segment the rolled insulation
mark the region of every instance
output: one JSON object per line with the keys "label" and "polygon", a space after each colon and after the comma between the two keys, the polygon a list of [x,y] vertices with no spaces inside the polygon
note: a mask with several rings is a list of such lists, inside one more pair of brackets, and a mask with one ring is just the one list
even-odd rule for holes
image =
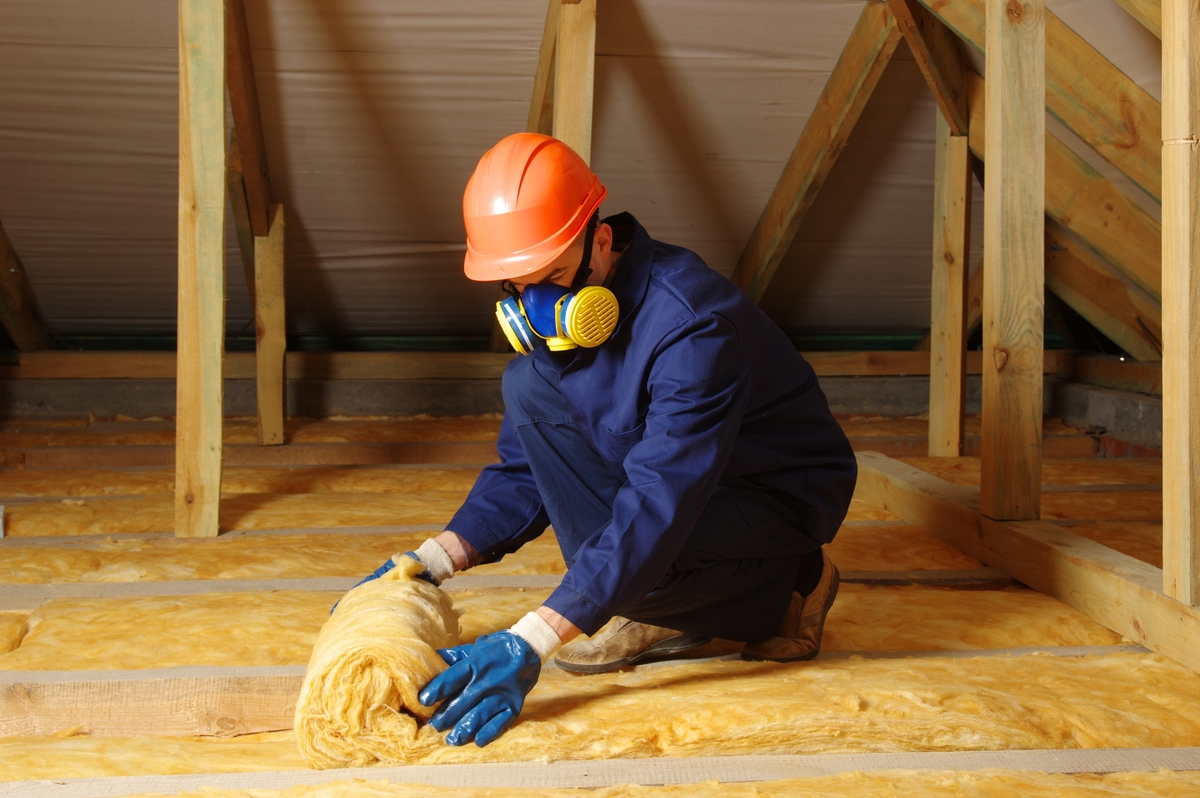
{"label": "rolled insulation", "polygon": [[415,577],[424,566],[406,557],[397,557],[398,566],[380,578],[349,591],[322,627],[310,658],[296,708],[294,726],[301,753],[311,767],[324,768],[367,765],[377,761],[405,761],[405,751],[415,743],[420,729],[433,712],[419,703],[417,692],[446,667],[436,650],[457,645],[459,638],[458,614],[445,592]]}

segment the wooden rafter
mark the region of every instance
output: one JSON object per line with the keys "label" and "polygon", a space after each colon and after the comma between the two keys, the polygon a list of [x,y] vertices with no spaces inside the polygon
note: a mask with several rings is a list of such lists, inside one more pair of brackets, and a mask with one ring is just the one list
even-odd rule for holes
{"label": "wooden rafter", "polygon": [[30,352],[51,347],[51,337],[49,329],[37,311],[23,264],[0,222],[0,320],[19,352]]}
{"label": "wooden rafter", "polygon": [[1159,0],[1116,0],[1119,4],[1139,22],[1158,37],[1162,39],[1162,12]]}
{"label": "wooden rafter", "polygon": [[223,3],[206,0],[180,0],[179,5],[179,142],[179,240],[175,533],[181,537],[216,537],[218,530],[222,453],[225,292],[224,280],[226,135],[225,124],[225,24]]}
{"label": "wooden rafter", "polygon": [[[1055,117],[1157,200],[1161,194],[1161,105],[1053,14],[1046,11],[1046,107]],[[984,0],[921,0],[938,18],[982,53],[984,49]]]}
{"label": "wooden rafter", "polygon": [[227,172],[227,188],[233,220],[247,288],[252,306],[255,301],[255,236],[251,225],[248,201],[246,195],[236,131],[230,131]]}
{"label": "wooden rafter", "polygon": [[227,82],[234,129],[238,143],[238,162],[240,166],[250,223],[255,236],[267,236],[270,228],[270,206],[272,198],[254,67],[244,5],[244,0],[225,0],[226,15],[227,65]]}
{"label": "wooden rafter", "polygon": [[832,73],[730,278],[756,302],[761,299],[793,240],[804,216],[811,207],[902,37],[893,15],[885,3],[867,2]]}
{"label": "wooden rafter", "polygon": [[[1156,299],[1161,296],[1161,226],[1051,133],[1047,133],[1045,149],[1045,212],[1056,221],[1071,230],[1125,275]],[[984,120],[986,116],[984,79],[973,72],[968,74],[971,126],[969,139],[972,151],[982,159],[985,155],[986,141]]]}
{"label": "wooden rafter", "polygon": [[527,121],[526,131],[549,135],[553,134],[553,125],[555,56],[562,0],[549,0],[544,26],[533,90]]}
{"label": "wooden rafter", "polygon": [[966,67],[958,48],[957,37],[936,17],[916,0],[888,0],[888,4],[916,62],[954,136],[965,136],[968,129],[966,77]]}
{"label": "wooden rafter", "polygon": [[1200,22],[1194,3],[1186,0],[1164,0],[1162,9],[1163,35],[1163,288],[1163,592],[1190,607],[1200,606],[1200,221],[1200,154],[1196,151],[1200,130]]}

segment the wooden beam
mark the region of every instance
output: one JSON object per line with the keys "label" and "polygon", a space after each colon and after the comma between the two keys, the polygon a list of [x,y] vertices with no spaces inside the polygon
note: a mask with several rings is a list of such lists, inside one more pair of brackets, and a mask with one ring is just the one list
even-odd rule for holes
{"label": "wooden beam", "polygon": [[916,62],[924,77],[953,136],[965,136],[968,130],[966,68],[958,48],[957,37],[927,9],[916,0],[888,0],[888,4]]}
{"label": "wooden beam", "polygon": [[272,216],[269,236],[255,238],[255,286],[257,423],[259,445],[282,445],[285,441],[286,395],[286,323],[285,306],[284,207],[280,203],[272,206]]}
{"label": "wooden beam", "polygon": [[[1044,0],[987,0],[987,25],[986,162],[988,171],[984,208],[984,309],[981,500],[983,514],[995,519],[1018,520],[1038,518],[1040,509],[1043,384],[1045,136],[1044,128],[1045,54]],[[972,128],[981,127],[979,119],[972,114]]]}
{"label": "wooden beam", "polygon": [[961,457],[964,441],[968,271],[971,204],[971,177],[967,136],[953,134],[950,122],[942,113],[936,119],[935,183],[932,276],[929,432],[929,456]]}
{"label": "wooden beam", "polygon": [[1164,593],[1193,608],[1200,604],[1200,155],[1197,151],[1200,131],[1200,14],[1190,0],[1164,0],[1162,5],[1163,39],[1163,296],[1163,561]]}
{"label": "wooden beam", "polygon": [[179,274],[176,482],[175,520],[178,537],[216,537],[218,529],[222,448],[223,396],[222,361],[224,346],[225,301],[224,281],[226,133],[225,126],[225,4],[219,0],[179,0],[180,74]]}
{"label": "wooden beam", "polygon": [[[289,380],[499,380],[513,355],[476,352],[289,352],[285,360]],[[17,366],[0,365],[0,379],[171,379],[177,375],[177,357],[171,352],[63,352],[48,351],[21,355]],[[803,352],[819,376],[927,376],[930,372],[930,354],[919,351]],[[231,352],[224,357],[224,379],[255,379],[256,359],[252,352]],[[1046,351],[1043,358],[1045,374],[1057,373],[1065,356],[1062,352]],[[982,369],[981,352],[967,352],[967,374],[979,375]]]}
{"label": "wooden beam", "polygon": [[1158,37],[1162,39],[1162,12],[1159,0],[1115,0],[1139,22]]}
{"label": "wooden beam", "polygon": [[1091,251],[1077,242],[1053,221],[1046,220],[1046,287],[1105,335],[1136,359],[1142,361],[1161,361],[1162,336],[1161,310],[1111,273]]}
{"label": "wooden beam", "polygon": [[228,195],[247,287],[252,307],[254,303],[255,293],[254,258],[254,234],[251,222],[239,149],[235,130],[231,130],[226,174]]}
{"label": "wooden beam", "polygon": [[534,81],[533,90],[527,120],[526,131],[549,135],[553,135],[554,117],[555,53],[558,38],[560,11],[562,0],[549,0]]}
{"label": "wooden beam", "polygon": [[811,207],[902,37],[894,17],[885,3],[867,2],[831,75],[781,175],[731,276],[732,281],[757,302],[761,299],[793,240],[804,216]]}
{"label": "wooden beam", "polygon": [[[1045,137],[1045,212],[1056,221],[1071,230],[1127,277],[1157,300],[1161,295],[1161,226],[1051,133]],[[970,131],[970,147],[979,158],[986,158],[986,88],[984,79],[973,73],[968,74],[968,88],[972,125]]]}
{"label": "wooden beam", "polygon": [[51,336],[48,328],[37,312],[23,264],[0,222],[0,320],[19,352],[30,352],[51,347]]}
{"label": "wooden beam", "polygon": [[559,15],[553,88],[553,135],[575,150],[587,163],[591,162],[596,22],[596,0],[562,0]]}
{"label": "wooden beam", "polygon": [[251,48],[243,0],[225,0],[227,55],[227,74],[229,99],[239,150],[250,222],[255,236],[267,236],[269,231],[272,194],[269,182],[266,152]]}
{"label": "wooden beam", "polygon": [[1161,589],[1161,570],[1070,532],[1058,525],[1039,521],[1011,522],[994,521],[979,512],[977,495],[972,488],[957,486],[882,455],[870,452],[859,454],[857,496],[870,503],[880,505],[907,522],[920,527],[1031,587],[1061,600],[1125,637],[1195,670],[1200,670],[1200,611],[1171,599]]}
{"label": "wooden beam", "polygon": [[1076,353],[1065,365],[1062,376],[1077,381],[1127,391],[1156,395],[1162,395],[1162,372],[1160,364],[1151,362],[1139,363],[1113,355],[1089,354]]}
{"label": "wooden beam", "polygon": [[[1155,199],[1161,197],[1160,104],[1052,13],[1047,11],[1045,18],[1046,59],[1046,109]],[[930,11],[979,51],[983,53],[985,36],[984,16],[985,0],[920,0]]]}

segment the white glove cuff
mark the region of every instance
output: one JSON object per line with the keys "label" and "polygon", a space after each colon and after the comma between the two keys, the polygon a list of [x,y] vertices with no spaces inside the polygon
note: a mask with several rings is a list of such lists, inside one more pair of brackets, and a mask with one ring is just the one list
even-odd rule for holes
{"label": "white glove cuff", "polygon": [[415,552],[418,558],[438,584],[453,576],[454,572],[453,563],[449,555],[439,543],[433,538],[428,538]]}
{"label": "white glove cuff", "polygon": [[529,612],[509,629],[511,633],[520,637],[528,643],[540,657],[543,664],[562,646],[562,641],[548,622],[535,612]]}

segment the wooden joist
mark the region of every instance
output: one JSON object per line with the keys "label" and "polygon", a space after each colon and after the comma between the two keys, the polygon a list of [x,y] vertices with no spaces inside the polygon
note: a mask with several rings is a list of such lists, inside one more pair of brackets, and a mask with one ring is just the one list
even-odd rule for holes
{"label": "wooden joist", "polygon": [[859,453],[858,493],[865,501],[880,504],[907,522],[920,527],[1030,587],[1057,598],[1131,640],[1195,670],[1200,670],[1200,610],[1181,603],[1162,592],[1163,571],[1075,534],[1055,524],[1039,521],[995,521],[979,513],[978,495],[971,487],[957,486],[899,462],[875,453]]}
{"label": "wooden joist", "polygon": [[962,455],[964,438],[968,275],[970,245],[971,183],[968,142],[966,135],[955,135],[943,114],[936,119],[935,187],[932,261],[929,433],[929,455],[956,457]]}
{"label": "wooden joist", "polygon": [[[1161,197],[1160,104],[1048,10],[1045,15],[1046,67],[1046,109],[1155,199]],[[980,52],[985,50],[985,0],[921,0],[929,10]]]}
{"label": "wooden joist", "polygon": [[[500,379],[514,353],[456,352],[289,352],[285,361],[289,380],[459,380]],[[0,365],[0,379],[170,379],[176,376],[176,355],[169,352],[49,352],[21,355],[17,366]],[[927,351],[830,351],[802,353],[820,376],[924,376],[930,374],[930,357]],[[227,353],[224,360],[224,378],[229,379],[254,379],[256,372],[254,353]],[[1043,354],[1045,373],[1056,373],[1069,356],[1065,352],[1048,351]],[[967,356],[967,374],[981,374],[982,362],[980,352],[969,352]]]}
{"label": "wooden joist", "polygon": [[284,431],[286,412],[286,341],[284,243],[284,206],[277,204],[271,207],[272,216],[269,235],[255,238],[255,295],[257,420],[259,445],[280,445],[285,442]]}
{"label": "wooden joist", "polygon": [[984,208],[984,301],[981,502],[984,515],[1005,520],[1038,518],[1040,511],[1043,379],[1045,135],[1044,131],[1045,55],[1044,0],[987,0],[987,68],[986,119],[971,113],[971,131],[987,126],[986,159],[988,171]]}
{"label": "wooden joist", "polygon": [[888,4],[916,62],[927,83],[951,134],[955,136],[965,136],[968,130],[968,113],[966,83],[966,68],[958,49],[957,39],[948,28],[917,0],[888,0]]}
{"label": "wooden joist", "polygon": [[4,228],[0,222],[0,320],[19,352],[30,352],[51,347],[51,336],[48,328],[37,312],[24,267]]}
{"label": "wooden joist", "polygon": [[1158,362],[1139,363],[1113,355],[1085,354],[1077,354],[1065,363],[1061,375],[1069,379],[1115,389],[1155,395],[1162,395],[1162,368]]}
{"label": "wooden joist", "polygon": [[1163,335],[1163,562],[1164,592],[1192,608],[1200,604],[1200,155],[1197,151],[1200,123],[1200,15],[1190,0],[1164,0],[1162,8],[1163,38]]}
{"label": "wooden joist", "polygon": [[799,229],[802,219],[811,207],[902,37],[893,15],[885,3],[867,2],[831,75],[779,179],[731,276],[732,281],[743,289],[756,302],[761,299]]}
{"label": "wooden joist", "polygon": [[222,359],[224,351],[225,297],[224,279],[226,134],[225,125],[225,3],[206,0],[179,0],[179,40],[180,109],[179,130],[178,345],[176,480],[176,535],[187,537],[217,535],[221,466],[223,407]]}

